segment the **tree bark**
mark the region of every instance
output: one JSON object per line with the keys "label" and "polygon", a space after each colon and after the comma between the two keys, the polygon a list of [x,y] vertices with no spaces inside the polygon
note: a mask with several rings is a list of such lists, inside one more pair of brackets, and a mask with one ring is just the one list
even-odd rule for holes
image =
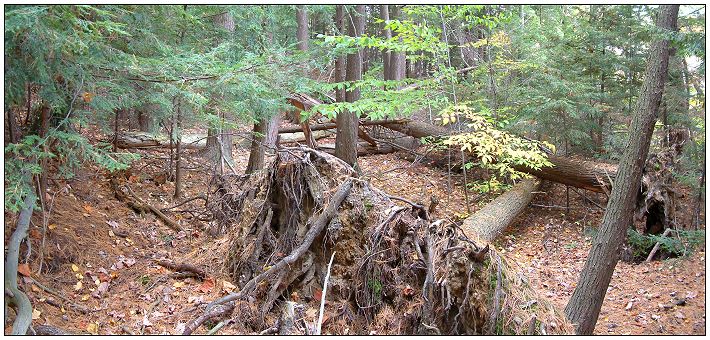
{"label": "tree bark", "polygon": [[[223,162],[234,163],[232,155],[232,137],[233,129],[226,129],[222,127],[226,117],[225,112],[220,112],[219,115],[221,119],[222,126],[215,128],[208,128],[206,145],[207,149],[204,154],[219,174],[223,174]],[[233,17],[230,12],[225,12],[213,17],[213,22],[215,26],[225,29],[230,35],[234,33],[235,29],[235,22]]]}
{"label": "tree bark", "polygon": [[[390,80],[391,68],[390,64],[391,60],[391,51],[387,50],[382,51],[383,67],[383,74],[384,80]],[[383,26],[386,25],[387,20],[390,20],[389,15],[389,5],[380,5],[380,15],[382,20],[384,21]],[[392,34],[390,30],[383,27],[383,37],[388,40],[392,38]]]}
{"label": "tree bark", "polygon": [[[358,124],[357,113],[353,112],[341,112],[337,117],[336,156],[352,166],[355,166],[357,159],[357,150],[356,146],[357,142]],[[359,52],[347,55],[346,81],[351,82],[355,82],[361,80],[362,76],[362,59],[361,54],[362,50],[357,50]],[[348,26],[348,35],[352,37],[359,37],[363,33],[365,24],[364,20],[365,10],[365,5],[356,5],[355,12],[351,14]],[[360,90],[356,88],[347,90],[345,94],[345,98],[347,102],[354,102],[360,99]]]}
{"label": "tree bark", "polygon": [[532,193],[538,189],[541,181],[534,179],[525,179],[506,192],[502,194],[471,216],[465,219],[463,223],[462,228],[467,235],[474,235],[482,241],[486,243],[492,243],[504,230],[527,206],[532,199],[533,195]]}
{"label": "tree bark", "polygon": [[181,101],[177,99],[177,104],[175,124],[175,130],[176,136],[175,140],[176,144],[175,161],[175,189],[173,197],[176,199],[181,197],[182,175],[181,152],[182,154],[181,129],[181,112],[182,108]]}
{"label": "tree bark", "polygon": [[[338,56],[335,62],[335,83],[341,83],[345,81],[345,58],[342,56]],[[335,22],[338,29],[341,35],[346,33],[344,14],[344,5],[336,5],[336,13]],[[337,102],[345,102],[345,91],[342,87],[341,89],[336,89],[336,94],[335,94]]]}
{"label": "tree bark", "polygon": [[[643,84],[635,110],[634,118],[631,125],[629,141],[625,150],[600,229],[594,240],[587,260],[580,276],[579,282],[565,310],[567,316],[576,326],[576,334],[592,334],[594,330],[604,298],[620,253],[620,247],[626,238],[627,230],[632,221],[636,199],[639,193],[642,170],[648,153],[651,138],[658,112],[668,71],[669,40],[655,40],[649,50],[649,55]],[[679,5],[661,5],[656,24],[661,29],[675,31],[677,27],[677,18]]]}
{"label": "tree bark", "polygon": [[[305,5],[300,5],[296,7],[297,25],[297,33],[298,49],[304,53],[307,53],[309,44],[308,33],[308,19]],[[317,144],[313,137],[308,123],[308,119],[300,122],[306,141],[307,146],[311,148],[316,148]],[[308,70],[304,68],[304,76],[308,76]]]}
{"label": "tree bark", "polygon": [[[406,71],[405,52],[391,52],[390,63],[390,71],[391,71],[389,79],[394,80],[400,80],[404,79],[406,75]],[[399,6],[393,4],[392,16],[394,19],[401,20],[401,10]],[[402,43],[402,38],[399,36],[399,42]]]}
{"label": "tree bark", "polygon": [[264,145],[265,137],[267,133],[267,125],[266,121],[262,120],[255,124],[253,129],[252,140],[249,158],[247,168],[245,172],[246,174],[250,174],[254,172],[263,168],[264,164],[264,152],[265,148]]}

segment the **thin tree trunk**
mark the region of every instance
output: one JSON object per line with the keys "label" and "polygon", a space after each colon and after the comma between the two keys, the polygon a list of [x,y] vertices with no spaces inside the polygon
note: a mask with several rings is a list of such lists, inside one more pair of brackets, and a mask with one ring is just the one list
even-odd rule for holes
{"label": "thin tree trunk", "polygon": [[[380,15],[382,20],[384,21],[383,26],[383,37],[388,40],[392,38],[392,34],[390,30],[385,27],[387,21],[390,20],[389,15],[389,5],[380,5]],[[383,67],[383,74],[384,80],[390,80],[391,68],[391,51],[387,50],[382,51]]]}
{"label": "thin tree trunk", "polygon": [[[636,199],[638,195],[643,167],[647,156],[655,122],[657,117],[668,69],[669,40],[654,41],[651,46],[643,84],[631,126],[629,141],[625,150],[601,226],[592,246],[587,260],[580,276],[579,282],[565,310],[567,316],[576,326],[577,334],[593,334],[605,295],[620,254],[620,248],[626,237],[627,230],[632,221]],[[656,23],[659,28],[676,31],[679,5],[661,5]]]}
{"label": "thin tree trunk", "polygon": [[[40,132],[39,134],[40,138],[45,138],[49,132],[49,128],[51,116],[51,110],[45,102],[40,109]],[[40,162],[41,168],[42,170],[39,176],[40,178],[39,194],[42,198],[46,194],[48,183],[48,157],[43,157]],[[45,141],[42,146],[44,152],[47,153],[49,152],[49,141]]]}
{"label": "thin tree trunk", "polygon": [[[335,151],[336,156],[352,166],[355,166],[357,159],[357,146],[358,121],[356,112],[341,112],[337,117],[337,124],[336,147]],[[355,82],[361,80],[362,76],[362,64],[361,50],[347,56],[346,81],[351,82]],[[348,28],[348,34],[352,37],[359,37],[364,31],[365,21],[364,23],[365,5],[356,5],[354,13],[351,13]],[[360,99],[360,90],[356,88],[346,91],[345,96],[346,101],[351,103]]]}
{"label": "thin tree trunk", "polygon": [[[345,81],[345,58],[342,56],[338,56],[335,62],[335,83],[341,83]],[[344,5],[336,5],[336,17],[335,19],[336,25],[341,35],[345,34],[346,30],[345,22],[344,17]],[[337,102],[345,102],[345,91],[342,87],[341,89],[336,89],[336,94],[335,94]]]}
{"label": "thin tree trunk", "polygon": [[[222,174],[224,170],[223,164],[225,161],[231,164],[235,163],[232,156],[232,137],[233,129],[224,128],[225,118],[225,113],[220,111],[221,126],[214,128],[208,128],[205,155],[212,165],[216,168],[218,173]],[[224,12],[214,17],[213,22],[216,26],[225,29],[230,35],[234,33],[235,29],[235,22],[233,16],[228,12]]]}
{"label": "thin tree trunk", "polygon": [[[390,77],[391,80],[401,80],[405,78],[406,74],[405,52],[391,52],[390,63],[390,68],[391,72]],[[393,19],[401,20],[401,10],[399,6],[393,5],[392,15]],[[402,43],[402,38],[399,36],[399,42]]]}
{"label": "thin tree trunk", "polygon": [[175,189],[173,197],[177,199],[181,197],[182,176],[181,157],[182,148],[181,137],[181,112],[182,108],[181,101],[178,99],[177,104],[175,126],[176,137],[175,139],[176,143],[175,168]]}
{"label": "thin tree trunk", "polygon": [[254,172],[263,168],[264,164],[264,143],[267,127],[267,123],[263,120],[254,125],[252,137],[251,149],[247,167],[245,173],[250,174]]}
{"label": "thin tree trunk", "polygon": [[[308,18],[305,4],[296,6],[297,26],[297,33],[298,49],[304,53],[307,53],[309,47],[308,28]],[[301,123],[302,130],[306,139],[307,146],[311,148],[316,148],[317,145],[309,126],[308,119],[304,119]],[[309,71],[304,68],[303,70],[304,76],[308,76]]]}

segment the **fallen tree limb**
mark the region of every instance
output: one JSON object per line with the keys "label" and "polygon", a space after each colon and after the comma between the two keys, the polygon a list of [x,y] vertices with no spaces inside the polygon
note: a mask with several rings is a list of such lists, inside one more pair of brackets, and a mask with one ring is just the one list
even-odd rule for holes
{"label": "fallen tree limb", "polygon": [[112,176],[110,179],[110,183],[116,198],[120,201],[125,203],[135,211],[139,213],[151,212],[167,226],[175,231],[179,232],[183,230],[178,223],[169,218],[161,211],[157,208],[145,202],[136,195],[128,185],[123,186],[128,190],[128,194],[123,191],[118,183],[116,176]]}
{"label": "fallen tree limb", "polygon": [[33,278],[33,283],[38,287],[46,292],[51,294],[62,300],[66,303],[73,309],[77,310],[83,314],[87,314],[90,312],[89,308],[85,307],[74,302],[69,299],[63,295],[59,292],[42,284]]}
{"label": "fallen tree limb", "polygon": [[525,179],[503,194],[502,194],[479,210],[473,215],[465,219],[463,223],[462,228],[469,237],[480,240],[486,243],[492,243],[503,231],[527,206],[533,196],[533,192],[539,187],[540,183],[537,179]]}

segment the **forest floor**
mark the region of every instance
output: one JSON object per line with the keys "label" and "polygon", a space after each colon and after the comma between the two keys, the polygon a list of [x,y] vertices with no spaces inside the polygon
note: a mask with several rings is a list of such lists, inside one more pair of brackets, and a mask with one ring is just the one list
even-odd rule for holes
{"label": "forest floor", "polygon": [[[216,265],[204,264],[208,279],[174,277],[173,272],[155,263],[161,259],[188,264],[191,259],[220,256],[209,252],[214,242],[225,242],[225,238],[215,237],[213,226],[193,219],[189,210],[199,206],[200,201],[194,201],[179,208],[187,211],[170,214],[186,231],[176,233],[150,214],[139,216],[115,198],[106,176],[99,169],[83,168],[71,181],[52,181],[48,198],[55,196],[43,248],[41,214],[34,214],[30,234],[31,250],[22,247],[22,256],[29,252],[28,267],[21,267],[21,288],[28,293],[34,308],[34,324],[49,324],[71,332],[99,334],[180,334],[187,323],[203,311],[201,305],[236,289]],[[615,271],[595,332],[599,334],[705,334],[705,248],[697,249],[688,257],[637,264],[620,262]],[[571,193],[570,214],[560,207],[547,208],[539,206],[565,206],[565,187],[555,184],[544,187],[524,214],[518,218],[497,245],[501,252],[517,263],[535,289],[546,296],[562,311],[572,293],[591,244],[590,228],[599,225],[604,211],[588,204],[575,194]],[[466,211],[461,176],[452,176],[451,184],[445,172],[398,158],[395,154],[360,157],[360,165],[366,178],[389,193],[427,204],[433,194],[441,200],[435,218],[448,218]],[[163,152],[151,151],[135,164],[127,182],[138,196],[158,207],[169,207],[181,201],[172,201],[173,183],[156,183],[155,177],[164,166]],[[204,173],[188,170],[185,176],[184,199],[204,193],[208,178]],[[243,172],[247,165],[248,149],[238,149],[235,153],[236,168]],[[469,192],[472,211],[492,198]],[[5,212],[5,244],[14,228],[15,217]],[[196,167],[202,161],[190,150],[186,168]],[[233,334],[241,331],[229,325],[220,330],[218,334]],[[306,311],[307,317],[316,317],[313,308]],[[45,255],[40,273],[40,251]],[[57,291],[49,294],[42,286]],[[59,295],[72,302],[66,304]]]}

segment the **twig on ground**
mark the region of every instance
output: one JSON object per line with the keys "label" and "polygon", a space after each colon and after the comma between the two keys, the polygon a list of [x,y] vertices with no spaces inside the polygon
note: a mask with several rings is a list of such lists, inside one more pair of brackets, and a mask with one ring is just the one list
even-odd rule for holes
{"label": "twig on ground", "polygon": [[334,251],[331,256],[327,270],[327,273],[325,277],[324,282],[322,293],[318,322],[316,331],[316,335],[321,335],[321,330],[323,319],[324,310],[328,281],[330,276],[331,268],[334,259],[335,251]]}
{"label": "twig on ground", "polygon": [[[653,258],[660,247],[661,243],[660,242],[656,242],[656,243],[649,254],[645,261],[646,262],[650,262]],[[671,230],[670,228],[665,230],[661,237],[667,237],[669,233],[670,233],[672,229]]]}
{"label": "twig on ground", "polygon": [[34,284],[38,287],[46,292],[51,294],[64,301],[72,308],[84,314],[88,314],[90,312],[89,308],[79,305],[67,298],[63,295],[57,291],[42,284],[35,279],[32,279],[33,284]]}
{"label": "twig on ground", "polygon": [[223,326],[227,324],[227,322],[223,320],[221,321],[211,329],[208,331],[206,335],[213,335],[217,333]]}

